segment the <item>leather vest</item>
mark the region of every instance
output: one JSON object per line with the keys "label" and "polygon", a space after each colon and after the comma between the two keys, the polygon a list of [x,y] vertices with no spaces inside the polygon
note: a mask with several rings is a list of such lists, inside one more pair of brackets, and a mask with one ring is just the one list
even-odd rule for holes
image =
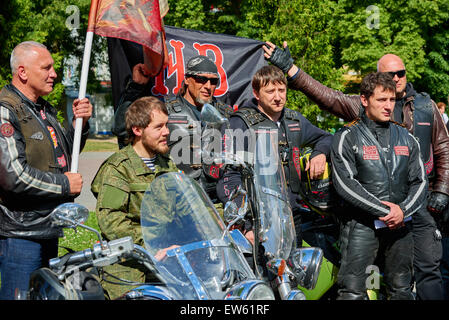
{"label": "leather vest", "polygon": [[[168,144],[170,150],[170,154],[179,170],[183,171],[185,174],[198,181],[205,190],[212,198],[215,197],[216,184],[221,174],[220,166],[212,165],[207,165],[202,163],[201,148],[203,130],[200,121],[190,106],[184,104],[180,97],[176,97],[165,102],[169,113],[168,126],[170,133]],[[212,104],[222,115],[228,118],[233,111],[231,107],[215,100]]]}
{"label": "leather vest", "polygon": [[[301,170],[300,165],[301,146],[299,144],[301,140],[301,122],[295,111],[290,109],[284,108],[284,115],[281,120],[281,126],[283,126],[285,135],[281,134],[278,134],[278,145],[279,155],[286,174],[286,180],[291,191],[296,194],[299,193],[300,189]],[[239,109],[234,115],[239,117],[244,121],[248,128],[252,128],[256,136],[250,135],[250,139],[257,138],[258,131],[275,130],[279,130],[275,123],[253,108],[248,107]],[[255,141],[250,141],[248,145],[253,146],[255,145]],[[249,150],[250,152],[254,152],[254,150]]]}
{"label": "leather vest", "polygon": [[352,148],[355,155],[356,169],[357,173],[355,177],[366,190],[382,200],[399,203],[406,198],[408,190],[408,168],[410,145],[407,131],[398,125],[390,124],[390,147],[383,149],[367,126],[361,121],[356,121],[347,126],[348,127],[355,142]]}
{"label": "leather vest", "polygon": [[0,92],[0,104],[7,108],[17,116],[20,126],[20,130],[25,138],[26,148],[25,150],[27,162],[30,166],[46,172],[58,173],[62,173],[61,167],[58,163],[54,151],[53,143],[48,131],[39,121],[37,117],[22,100],[18,95],[4,88]]}
{"label": "leather vest", "polygon": [[423,157],[425,169],[429,179],[433,178],[435,174],[432,143],[432,137],[434,118],[432,103],[430,96],[425,93],[420,93],[415,96],[413,118],[413,134],[417,139],[420,145],[421,153]]}

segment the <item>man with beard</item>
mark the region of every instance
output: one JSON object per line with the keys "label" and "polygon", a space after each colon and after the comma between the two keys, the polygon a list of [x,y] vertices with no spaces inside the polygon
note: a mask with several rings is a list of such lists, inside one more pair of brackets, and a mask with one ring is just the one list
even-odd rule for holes
{"label": "man with beard", "polygon": [[[129,137],[130,144],[110,156],[100,167],[91,185],[91,190],[97,199],[96,211],[99,227],[104,238],[109,241],[127,236],[131,236],[136,244],[144,246],[140,223],[140,206],[146,189],[156,176],[168,172],[177,171],[176,166],[167,154],[169,150],[167,144],[169,133],[167,125],[168,119],[168,113],[164,103],[154,97],[144,97],[137,100],[130,105],[125,115],[126,127]],[[102,280],[102,285],[106,292],[108,298],[113,299],[118,297],[135,286],[113,284],[105,280],[118,281],[112,277],[122,278],[139,283],[144,283],[148,276],[146,268],[133,261],[104,267],[105,274],[113,277],[106,276]]]}
{"label": "man with beard", "polygon": [[[168,142],[170,153],[177,167],[187,175],[199,182],[214,202],[216,198],[215,186],[219,175],[218,167],[203,165],[201,158],[201,144],[197,143],[195,137],[201,137],[204,129],[203,125],[200,121],[200,115],[203,105],[207,103],[215,107],[223,116],[227,117],[234,111],[231,107],[220,102],[214,98],[214,93],[219,81],[218,69],[214,62],[206,56],[199,55],[193,57],[187,62],[183,84],[177,95],[166,100],[166,104],[169,114],[168,127],[170,131]],[[113,132],[118,137],[119,149],[126,145],[126,132],[123,119],[127,108],[137,98],[148,95],[150,89],[146,86],[149,80],[144,64],[138,64],[133,69],[133,78],[127,85],[125,91],[122,95],[119,106],[116,112],[114,121]]]}
{"label": "man with beard", "polygon": [[[429,189],[427,201],[413,216],[414,262],[414,274],[417,298],[424,300],[438,300],[443,299],[442,279],[439,267],[442,254],[441,234],[437,227],[435,219],[441,219],[442,213],[449,201],[449,136],[440,113],[435,103],[427,93],[419,93],[415,91],[411,83],[407,82],[406,69],[401,58],[393,54],[386,54],[378,60],[377,67],[379,72],[386,72],[391,74],[396,85],[396,100],[394,111],[391,115],[391,119],[404,125],[410,133],[414,135],[419,142],[429,182]],[[327,87],[321,84],[295,65],[288,49],[287,42],[284,42],[284,50],[268,41],[264,47],[266,59],[283,70],[288,76],[290,88],[301,91],[321,108],[347,121],[353,120],[359,116],[361,111],[361,100],[359,95],[347,95]]]}

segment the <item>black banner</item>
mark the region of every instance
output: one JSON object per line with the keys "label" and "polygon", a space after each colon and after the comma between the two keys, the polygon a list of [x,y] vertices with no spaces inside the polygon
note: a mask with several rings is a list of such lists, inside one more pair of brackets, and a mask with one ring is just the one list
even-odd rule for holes
{"label": "black banner", "polygon": [[[242,105],[245,101],[253,98],[251,80],[255,72],[268,63],[264,60],[262,46],[264,42],[245,38],[221,34],[165,26],[167,47],[169,55],[169,65],[158,76],[151,80],[149,95],[158,96],[171,96],[177,94],[184,78],[184,71],[185,65],[190,58],[197,55],[206,55],[216,62],[220,76],[220,81],[214,94],[217,99],[233,106]],[[142,48],[139,44],[115,38],[108,38],[108,48],[114,106],[115,110],[118,106],[118,102],[126,84],[127,78],[131,76],[133,66],[138,63],[143,63]]]}

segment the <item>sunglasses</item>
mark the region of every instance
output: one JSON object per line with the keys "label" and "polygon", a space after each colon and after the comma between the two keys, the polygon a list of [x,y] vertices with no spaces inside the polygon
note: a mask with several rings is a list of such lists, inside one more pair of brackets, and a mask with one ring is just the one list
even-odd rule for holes
{"label": "sunglasses", "polygon": [[190,77],[194,78],[196,82],[203,84],[206,84],[209,80],[212,86],[213,84],[214,86],[218,84],[219,78],[210,78],[205,76],[195,75],[187,75]]}
{"label": "sunglasses", "polygon": [[399,79],[400,78],[401,78],[405,76],[406,72],[405,68],[404,70],[401,70],[393,72],[388,72],[394,79],[395,75],[397,75]]}

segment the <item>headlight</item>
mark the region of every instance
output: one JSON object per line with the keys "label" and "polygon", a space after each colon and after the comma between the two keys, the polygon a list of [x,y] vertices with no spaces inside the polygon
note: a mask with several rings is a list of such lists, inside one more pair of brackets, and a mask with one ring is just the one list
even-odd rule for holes
{"label": "headlight", "polygon": [[296,280],[300,286],[310,290],[314,288],[317,282],[323,258],[323,253],[322,249],[318,248],[308,247],[296,249],[288,260],[288,264],[296,275]]}
{"label": "headlight", "polygon": [[304,294],[301,290],[292,290],[288,295],[287,300],[306,300],[306,296]]}
{"label": "headlight", "polygon": [[258,280],[250,280],[239,283],[231,288],[226,295],[225,299],[230,299],[253,300],[275,300],[274,294],[272,290],[265,282]]}

